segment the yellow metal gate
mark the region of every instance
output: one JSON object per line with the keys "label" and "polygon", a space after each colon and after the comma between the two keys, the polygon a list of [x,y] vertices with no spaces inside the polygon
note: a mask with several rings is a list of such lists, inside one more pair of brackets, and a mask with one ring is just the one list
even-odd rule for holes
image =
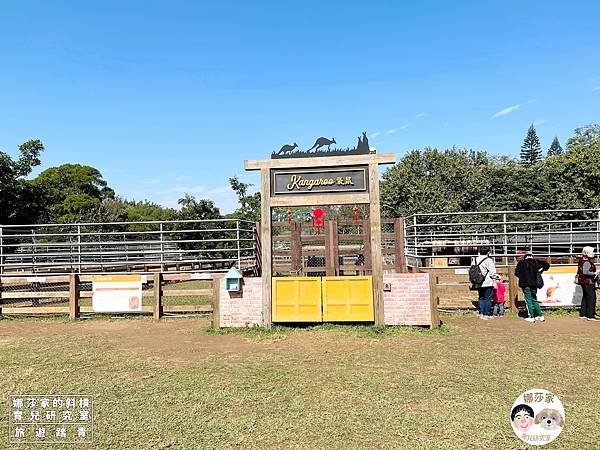
{"label": "yellow metal gate", "polygon": [[372,276],[339,276],[335,277],[275,277],[272,281],[272,322],[344,322],[348,321],[359,322],[374,321],[372,282]]}

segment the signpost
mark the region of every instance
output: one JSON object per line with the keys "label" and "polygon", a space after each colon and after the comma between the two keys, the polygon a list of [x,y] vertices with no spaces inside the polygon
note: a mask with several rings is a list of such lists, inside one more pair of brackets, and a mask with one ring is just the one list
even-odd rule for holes
{"label": "signpost", "polygon": [[94,312],[142,312],[142,279],[141,275],[102,275],[102,276],[92,276],[92,288],[93,292],[92,301],[92,308]]}

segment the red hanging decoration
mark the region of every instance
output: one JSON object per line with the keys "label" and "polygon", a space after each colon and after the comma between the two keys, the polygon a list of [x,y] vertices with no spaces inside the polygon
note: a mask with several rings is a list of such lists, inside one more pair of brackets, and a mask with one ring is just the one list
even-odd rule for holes
{"label": "red hanging decoration", "polygon": [[287,213],[288,225],[291,225],[291,210],[288,206]]}
{"label": "red hanging decoration", "polygon": [[316,227],[317,235],[321,234],[320,233],[320,229],[324,224],[324,212],[322,209],[318,208],[314,208],[311,213],[312,221],[312,225],[315,229]]}
{"label": "red hanging decoration", "polygon": [[354,222],[358,222],[358,208],[359,207],[355,206],[353,208],[353,218]]}

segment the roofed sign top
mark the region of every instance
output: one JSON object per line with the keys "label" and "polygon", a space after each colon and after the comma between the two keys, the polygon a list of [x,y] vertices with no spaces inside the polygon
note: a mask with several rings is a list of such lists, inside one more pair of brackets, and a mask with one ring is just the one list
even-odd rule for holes
{"label": "roofed sign top", "polygon": [[370,150],[366,132],[364,132],[358,138],[358,142],[356,146],[351,148],[350,147],[342,148],[335,147],[337,144],[335,138],[320,137],[316,139],[312,147],[302,151],[296,143],[283,145],[278,151],[274,151],[271,156],[272,159],[295,158],[322,156],[333,156],[356,155],[370,154],[376,152]]}

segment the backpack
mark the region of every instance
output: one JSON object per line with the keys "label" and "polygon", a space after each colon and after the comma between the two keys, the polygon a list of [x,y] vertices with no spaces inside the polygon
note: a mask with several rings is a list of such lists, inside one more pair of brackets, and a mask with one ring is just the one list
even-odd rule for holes
{"label": "backpack", "polygon": [[469,276],[469,280],[473,287],[480,287],[486,278],[487,274],[484,275],[481,269],[480,264],[488,258],[489,256],[480,261],[479,263],[471,265],[468,272]]}

